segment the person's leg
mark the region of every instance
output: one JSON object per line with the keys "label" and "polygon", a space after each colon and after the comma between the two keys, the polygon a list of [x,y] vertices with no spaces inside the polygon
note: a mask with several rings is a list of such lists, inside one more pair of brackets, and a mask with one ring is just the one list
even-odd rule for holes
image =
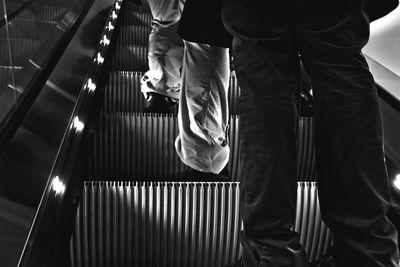
{"label": "person's leg", "polygon": [[[340,7],[340,1],[334,2],[333,6],[318,6],[318,1],[299,1],[304,9],[299,16],[298,35],[303,63],[312,80],[316,109],[316,136],[317,170],[320,202],[323,219],[334,234],[334,244],[333,251],[336,267],[354,266],[373,267],[390,267],[399,266],[399,257],[397,249],[397,233],[393,225],[386,216],[389,209],[391,199],[384,158],[382,129],[379,105],[374,81],[367,64],[361,52],[362,47],[366,44],[369,34],[369,22],[363,13],[363,0],[347,1]],[[311,6],[315,9],[310,13]]]}
{"label": "person's leg", "polygon": [[233,52],[235,69],[242,92],[240,100],[240,130],[243,167],[241,185],[241,213],[244,229],[242,234],[243,258],[246,267],[266,266],[287,267],[307,266],[304,253],[299,243],[298,234],[291,230],[295,222],[297,185],[296,168],[296,130],[298,123],[295,94],[299,80],[299,59],[289,10],[284,6],[266,8],[248,5],[247,1],[235,1],[227,0],[223,8],[223,17],[226,27],[234,35]]}
{"label": "person's leg", "polygon": [[148,0],[149,5],[153,16],[152,30],[149,37],[149,52],[148,57],[149,65],[149,69],[142,78],[141,83],[141,90],[147,100],[149,93],[154,93],[168,97],[175,101],[178,101],[181,82],[180,75],[180,71],[183,55],[183,42],[177,33],[177,29],[183,6],[183,0],[169,0],[165,1],[159,0]]}
{"label": "person's leg", "polygon": [[179,101],[178,123],[179,127],[179,135],[176,140],[175,144],[176,150],[183,163],[192,168],[201,172],[218,174],[224,167],[228,163],[230,150],[227,141],[227,129],[229,116],[227,98],[230,71],[229,66],[229,52],[227,48],[216,47],[205,44],[194,43],[185,41],[185,48],[182,72],[182,88]]}

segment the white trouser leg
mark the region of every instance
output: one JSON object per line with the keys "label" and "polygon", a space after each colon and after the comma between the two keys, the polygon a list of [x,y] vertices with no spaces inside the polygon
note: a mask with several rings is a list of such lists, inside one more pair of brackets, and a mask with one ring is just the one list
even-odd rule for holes
{"label": "white trouser leg", "polygon": [[228,108],[227,93],[229,82],[229,52],[227,48],[216,47],[204,44],[195,43],[184,41],[185,45],[182,73],[182,89],[180,94],[178,120],[179,130],[179,135],[175,142],[176,150],[183,163],[194,169],[204,172],[218,173],[224,168],[228,161],[230,151],[227,141],[227,134],[229,114]]}
{"label": "white trouser leg", "polygon": [[183,55],[183,42],[177,33],[178,24],[183,8],[184,0],[148,0],[149,5],[153,16],[152,30],[149,37],[149,52],[148,57],[149,65],[149,69],[141,79],[141,91],[147,99],[147,93],[152,92],[168,96],[176,100],[179,98],[179,93],[181,85],[180,71]]}

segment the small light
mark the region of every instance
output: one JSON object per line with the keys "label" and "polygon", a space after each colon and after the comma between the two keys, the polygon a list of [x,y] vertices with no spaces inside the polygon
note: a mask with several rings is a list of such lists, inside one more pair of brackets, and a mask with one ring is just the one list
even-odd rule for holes
{"label": "small light", "polygon": [[108,39],[106,35],[103,35],[103,38],[100,42],[100,44],[109,45],[110,44],[110,40]]}
{"label": "small light", "polygon": [[57,177],[53,178],[52,185],[52,189],[55,191],[56,195],[61,194],[63,194],[65,191],[65,184],[60,180],[59,176],[55,176]]}
{"label": "small light", "polygon": [[394,184],[397,188],[398,189],[400,190],[400,173],[397,173],[394,180]]}
{"label": "small light", "polygon": [[115,11],[113,11],[111,17],[113,18],[111,19],[116,19],[117,17],[117,15]]}
{"label": "small light", "polygon": [[111,30],[115,29],[114,28],[114,27],[111,22],[109,22],[106,28],[106,29]]}
{"label": "small light", "polygon": [[115,7],[118,11],[119,10],[121,6],[120,6],[118,2],[117,1]]}
{"label": "small light", "polygon": [[93,92],[96,88],[96,84],[92,82],[93,81],[89,78],[88,82],[87,83],[87,87],[90,92]]}
{"label": "small light", "polygon": [[75,116],[75,117],[71,124],[71,129],[74,128],[76,129],[76,131],[80,132],[82,131],[84,127],[84,123],[80,120],[78,116]]}
{"label": "small light", "polygon": [[100,53],[99,54],[98,52],[97,57],[96,59],[99,64],[102,64],[104,62],[104,58],[102,57]]}

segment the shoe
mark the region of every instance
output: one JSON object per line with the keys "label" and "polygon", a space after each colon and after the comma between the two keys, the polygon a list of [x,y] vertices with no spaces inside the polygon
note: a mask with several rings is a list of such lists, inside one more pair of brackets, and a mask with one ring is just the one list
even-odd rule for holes
{"label": "shoe", "polygon": [[233,265],[225,266],[228,267],[244,267],[243,260],[241,256]]}
{"label": "shoe", "polygon": [[137,6],[139,6],[143,4],[143,1],[141,0],[128,0],[128,2],[132,3]]}
{"label": "shoe", "polygon": [[176,104],[170,97],[152,92],[151,92],[147,94],[147,96],[144,110],[142,111],[145,113],[160,113],[169,114],[173,113],[172,107]]}
{"label": "shoe", "polygon": [[229,170],[228,169],[226,165],[223,170],[218,174],[202,172],[194,169],[188,166],[186,166],[183,174],[182,177],[185,181],[190,181],[211,182],[229,182],[230,180]]}

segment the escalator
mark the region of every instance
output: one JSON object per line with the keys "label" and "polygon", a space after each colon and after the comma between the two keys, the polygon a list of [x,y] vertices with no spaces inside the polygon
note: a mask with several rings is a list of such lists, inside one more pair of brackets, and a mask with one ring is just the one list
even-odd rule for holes
{"label": "escalator", "polygon": [[[228,167],[233,181],[223,183],[201,182],[181,180],[184,167],[174,149],[174,141],[178,133],[176,115],[143,114],[144,99],[140,92],[140,78],[147,69],[148,36],[151,30],[151,15],[147,6],[136,7],[126,2],[121,14],[114,52],[111,58],[103,99],[92,140],[92,149],[88,162],[88,175],[85,179],[82,197],[78,209],[71,244],[71,266],[189,266],[220,267],[233,265],[240,257],[239,233],[241,228],[239,213],[240,150],[239,145],[238,86],[233,72],[231,76],[229,93],[230,109],[230,134],[231,156]],[[317,187],[315,183],[315,162],[312,137],[313,119],[309,117],[301,117],[299,124],[299,171],[298,204],[295,229],[299,231],[311,262],[316,262],[329,251],[331,234],[321,220],[317,198]]]}
{"label": "escalator", "polygon": [[[175,152],[174,141],[178,133],[176,114],[143,114],[144,99],[140,91],[140,79],[147,69],[148,36],[151,30],[151,14],[147,5],[136,6],[126,1],[121,4],[116,25],[106,24],[107,29],[115,28],[109,53],[105,58],[103,72],[96,82],[92,76],[81,89],[86,92],[84,100],[90,107],[85,118],[76,112],[71,118],[71,127],[67,130],[77,136],[69,138],[69,133],[64,137],[69,143],[68,149],[60,149],[62,164],[57,159],[36,217],[38,222],[33,224],[19,266],[31,266],[30,262],[39,263],[43,266],[76,266],[195,267],[229,267],[239,260],[241,253],[239,234],[242,226],[239,211],[239,191],[241,174],[239,136],[240,113],[238,105],[240,90],[233,71],[231,75],[229,88],[230,126],[229,136],[231,151],[228,167],[232,180],[228,182],[185,181],[182,176],[184,167]],[[330,251],[333,235],[322,221],[318,202],[315,163],[314,138],[314,119],[308,111],[299,118],[298,139],[298,181],[295,229],[299,233],[309,261],[315,267]],[[44,222],[46,210],[51,210],[54,217],[51,222]],[[35,246],[39,248],[41,243],[47,246],[42,252],[30,252]],[[102,61],[103,54],[98,53],[94,61]],[[39,233],[44,233],[52,240],[47,242]],[[61,170],[66,170],[70,178],[66,179]],[[76,145],[71,145],[74,138],[78,140]],[[40,255],[46,255],[47,259],[42,261]]]}

